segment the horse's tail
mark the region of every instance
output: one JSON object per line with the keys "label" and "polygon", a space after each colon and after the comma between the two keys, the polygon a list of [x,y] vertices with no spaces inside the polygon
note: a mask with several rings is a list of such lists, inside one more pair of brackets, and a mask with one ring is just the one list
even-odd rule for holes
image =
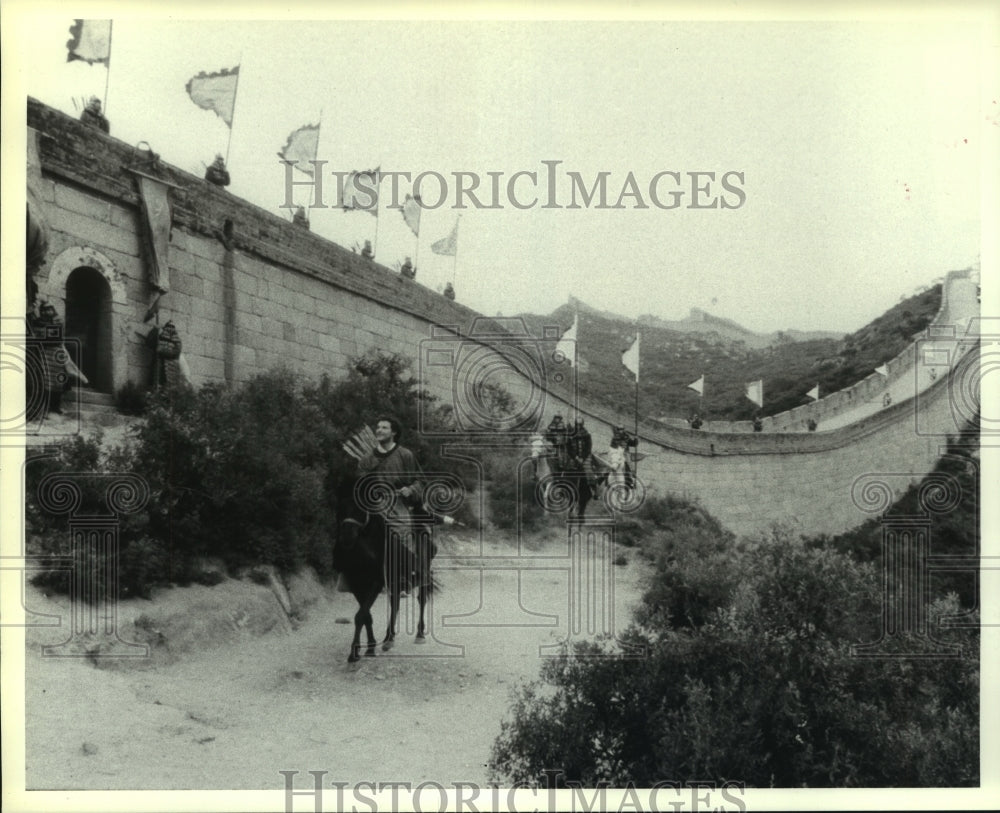
{"label": "horse's tail", "polygon": [[424,587],[428,594],[435,594],[440,593],[444,590],[442,584],[432,569],[428,580]]}

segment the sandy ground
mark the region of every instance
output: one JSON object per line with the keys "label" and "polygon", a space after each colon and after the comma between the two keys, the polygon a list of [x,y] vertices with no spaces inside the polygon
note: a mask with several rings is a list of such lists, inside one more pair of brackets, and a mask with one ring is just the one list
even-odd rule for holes
{"label": "sandy ground", "polygon": [[[267,633],[215,641],[212,623],[203,621],[198,643],[170,662],[156,659],[98,666],[84,658],[42,658],[40,644],[64,641],[66,630],[32,631],[26,656],[27,789],[283,789],[283,770],[327,770],[327,781],[487,782],[489,752],[518,683],[537,677],[545,648],[565,640],[571,625],[570,598],[588,595],[587,578],[600,596],[615,596],[602,613],[589,616],[601,599],[578,600],[582,628],[624,630],[640,594],[647,565],[631,550],[626,565],[602,567],[608,552],[570,559],[564,533],[556,529],[522,554],[508,541],[479,542],[461,534],[440,534],[441,552],[436,573],[443,588],[431,607],[432,637],[423,647],[413,642],[413,613],[402,619],[395,649],[349,666],[347,659],[355,603],[349,594],[322,594],[296,629],[280,624]],[[207,588],[177,588],[150,602],[123,602],[122,618],[153,617],[163,601],[191,605],[191,625],[202,612]],[[52,609],[52,599],[29,587],[28,606],[33,610]],[[385,596],[375,605],[376,633],[380,639],[385,625]],[[415,598],[404,599],[404,609],[417,606]],[[602,584],[601,573],[614,576]]]}

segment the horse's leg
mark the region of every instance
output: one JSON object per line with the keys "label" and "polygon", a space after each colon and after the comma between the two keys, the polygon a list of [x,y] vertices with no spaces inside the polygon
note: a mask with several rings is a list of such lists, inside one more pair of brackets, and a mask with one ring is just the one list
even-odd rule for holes
{"label": "horse's leg", "polygon": [[371,612],[371,608],[378,594],[375,594],[367,604],[365,611],[364,625],[366,634],[367,642],[365,656],[373,658],[376,654],[376,640],[373,629],[373,618]]}
{"label": "horse's leg", "polygon": [[571,493],[573,494],[575,504],[571,512],[578,518],[584,516],[585,506],[585,495],[586,483],[583,481],[581,472],[574,470],[569,473],[569,477],[571,485]]}
{"label": "horse's leg", "polygon": [[584,481],[580,485],[578,493],[579,496],[577,510],[577,517],[582,518],[585,516],[586,508],[590,498],[589,484]]}
{"label": "horse's leg", "polygon": [[355,629],[348,660],[349,664],[360,660],[360,638],[362,626],[364,626],[366,612],[362,603],[355,615],[354,619],[355,625]]}
{"label": "horse's leg", "polygon": [[419,620],[418,622],[415,643],[420,644],[426,643],[425,632],[425,607],[427,600],[427,595],[430,589],[422,584],[420,587],[418,596],[419,606]]}
{"label": "horse's leg", "polygon": [[417,577],[419,585],[417,597],[419,605],[419,618],[416,633],[415,642],[419,644],[425,643],[424,632],[425,628],[424,619],[425,606],[430,583],[430,573],[431,543],[429,530],[420,535],[418,543]]}
{"label": "horse's leg", "polygon": [[385,638],[382,645],[383,652],[391,649],[394,643],[395,631],[400,598],[398,585],[390,585],[388,589],[390,608],[390,616]]}

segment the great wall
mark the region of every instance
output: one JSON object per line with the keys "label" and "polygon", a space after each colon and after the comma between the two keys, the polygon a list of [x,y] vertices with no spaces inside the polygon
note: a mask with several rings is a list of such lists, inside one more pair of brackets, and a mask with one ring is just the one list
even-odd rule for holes
{"label": "great wall", "polygon": [[[503,379],[517,402],[531,407],[540,423],[556,412],[583,415],[598,445],[626,418],[572,397],[570,389],[535,372],[519,347],[533,344],[550,353],[557,335],[518,338],[516,322],[486,317],[289,222],[36,101],[28,99],[29,183],[33,176],[50,237],[47,263],[36,276],[40,298],[52,302],[65,320],[71,297],[83,296],[93,303],[93,380],[106,394],[149,377],[149,352],[138,332],[154,291],[150,282],[136,172],[156,177],[171,187],[172,228],[169,246],[169,290],[160,303],[160,320],[172,319],[180,333],[193,382],[241,382],[270,367],[286,366],[305,376],[343,375],[352,359],[374,348],[413,357],[425,388],[447,403],[475,396],[461,370],[461,352],[490,359],[472,375],[493,376],[495,364],[508,365]],[[946,442],[978,413],[979,323],[975,281],[964,271],[946,276],[940,312],[921,337],[886,365],[888,377],[877,374],[812,404],[764,419],[763,432],[752,432],[748,423],[711,423],[697,431],[643,421],[638,428],[645,457],[638,473],[651,492],[672,492],[695,498],[736,533],[760,532],[779,521],[805,533],[838,533],[872,516],[857,488],[885,473],[895,495],[932,469]],[[804,431],[809,418],[817,421],[820,431]],[[440,348],[466,348],[457,355]]]}

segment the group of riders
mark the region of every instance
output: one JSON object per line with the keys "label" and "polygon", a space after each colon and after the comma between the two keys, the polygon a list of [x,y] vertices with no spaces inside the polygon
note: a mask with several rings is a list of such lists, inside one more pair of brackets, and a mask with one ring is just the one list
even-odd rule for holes
{"label": "group of riders", "polygon": [[592,436],[586,428],[583,418],[577,418],[572,426],[568,425],[560,414],[556,414],[543,433],[532,435],[531,446],[535,480],[542,480],[550,474],[565,476],[575,486],[578,515],[582,515],[588,500],[596,496],[601,485],[613,486],[619,483],[629,490],[635,487],[635,477],[630,452],[638,446],[638,437],[627,431],[623,425],[615,425],[608,447],[602,456],[594,453]]}
{"label": "group of riders", "polygon": [[[433,540],[433,525],[454,523],[453,518],[434,512],[428,505],[424,476],[414,453],[401,444],[402,428],[397,419],[384,415],[376,421],[374,432],[359,433],[343,443],[344,451],[357,461],[357,478],[350,496],[341,492],[342,529],[334,549],[333,566],[341,575],[341,589],[352,591],[359,603],[349,661],[356,662],[362,653],[361,632],[368,632],[364,655],[375,655],[375,640],[372,629],[371,605],[384,587],[389,595],[390,614],[383,650],[392,647],[400,598],[417,589],[419,611],[416,642],[424,641],[424,605],[434,585],[430,564],[437,550]],[[617,425],[603,460],[593,453],[593,441],[580,418],[569,428],[557,414],[544,433],[533,436],[531,450],[536,476],[540,482],[563,481],[576,495],[570,511],[581,517],[601,482],[610,485],[616,481],[632,489],[635,475],[629,461],[629,450],[637,447],[637,438]],[[359,497],[366,484],[379,494]]]}
{"label": "group of riders", "polygon": [[[582,418],[577,418],[572,426],[565,422],[562,415],[556,413],[544,432],[532,436],[530,446],[534,478],[541,481],[548,475],[567,476],[587,492],[577,505],[583,504],[596,495],[599,486],[620,484],[629,489],[635,488],[635,475],[632,461],[639,439],[620,425],[614,427],[608,447],[603,454],[595,454],[592,437]],[[358,476],[377,479],[395,496],[386,517],[388,521],[417,523],[430,525],[452,521],[450,517],[438,515],[428,509],[424,500],[421,468],[413,452],[400,444],[402,428],[398,420],[390,416],[382,416],[375,422],[374,446],[356,452]]]}

